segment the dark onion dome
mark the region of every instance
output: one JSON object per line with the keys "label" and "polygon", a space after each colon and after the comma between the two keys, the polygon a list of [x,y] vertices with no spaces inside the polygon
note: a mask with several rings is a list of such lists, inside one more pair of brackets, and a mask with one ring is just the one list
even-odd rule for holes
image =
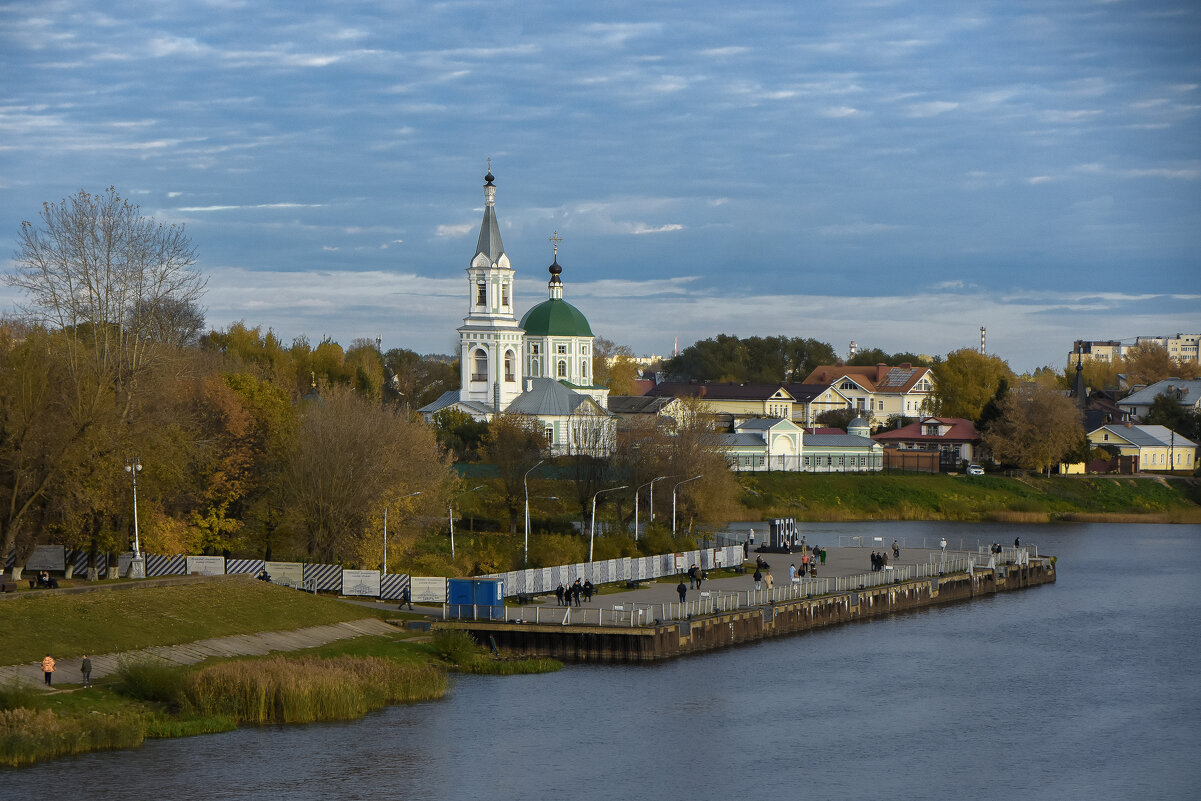
{"label": "dark onion dome", "polygon": [[485,180],[487,185],[492,185],[494,180],[494,176],[489,169],[489,170],[485,176]]}
{"label": "dark onion dome", "polygon": [[556,276],[561,274],[562,270],[561,266],[557,264],[557,257],[549,267],[548,270],[550,274]]}
{"label": "dark onion dome", "polygon": [[522,317],[521,324],[527,337],[561,336],[592,337],[593,333],[587,320],[583,313],[569,303],[559,298],[552,298],[533,307]]}

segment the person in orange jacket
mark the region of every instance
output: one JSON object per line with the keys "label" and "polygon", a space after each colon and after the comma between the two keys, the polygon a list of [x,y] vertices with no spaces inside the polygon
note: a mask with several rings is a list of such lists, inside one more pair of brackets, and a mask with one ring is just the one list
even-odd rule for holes
{"label": "person in orange jacket", "polygon": [[55,661],[48,653],[44,658],[41,663],[45,679],[45,683],[48,687],[52,685],[52,678],[55,667]]}

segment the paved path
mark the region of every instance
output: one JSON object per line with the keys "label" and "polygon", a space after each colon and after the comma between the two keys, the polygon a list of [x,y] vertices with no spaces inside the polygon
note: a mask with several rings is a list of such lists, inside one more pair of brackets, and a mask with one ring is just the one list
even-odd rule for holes
{"label": "paved path", "polygon": [[[93,680],[115,673],[121,659],[157,658],[179,665],[193,664],[210,658],[268,654],[273,652],[297,650],[318,646],[338,640],[368,635],[396,634],[398,627],[377,618],[364,618],[359,620],[292,630],[220,637],[172,646],[156,646],[136,651],[91,655]],[[0,667],[0,685],[14,680],[44,688],[44,678],[39,661],[29,664]],[[80,665],[81,657],[56,659],[55,681],[64,684],[78,684],[81,680]]]}

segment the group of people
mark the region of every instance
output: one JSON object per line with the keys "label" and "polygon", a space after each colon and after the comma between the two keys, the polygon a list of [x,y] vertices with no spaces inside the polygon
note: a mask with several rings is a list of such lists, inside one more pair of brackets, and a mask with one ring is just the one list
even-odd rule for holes
{"label": "group of people", "polygon": [[815,547],[811,553],[809,550],[803,552],[800,560],[801,564],[799,570],[795,563],[790,564],[789,571],[790,582],[798,582],[807,575],[815,578],[818,574],[818,567],[819,561],[824,564],[825,551]]}
{"label": "group of people", "polygon": [[581,606],[581,597],[584,602],[590,602],[595,588],[590,580],[582,581],[578,577],[573,584],[566,587],[560,582],[555,592],[558,606]]}
{"label": "group of people", "polygon": [[873,551],[871,555],[871,568],[873,572],[883,570],[888,564],[888,554],[884,551]]}
{"label": "group of people", "polygon": [[706,572],[693,562],[688,572],[689,580],[689,588],[699,590],[703,581],[707,578]]}
{"label": "group of people", "polygon": [[38,573],[36,577],[36,588],[42,589],[57,588],[59,585],[57,579],[51,576],[47,571],[43,570]]}
{"label": "group of people", "polygon": [[[44,680],[47,687],[52,686],[53,675],[56,669],[56,663],[53,657],[48,653],[41,662],[41,666],[44,674]],[[91,683],[90,679],[92,670],[92,663],[88,654],[83,654],[81,662],[82,687],[90,687]]]}

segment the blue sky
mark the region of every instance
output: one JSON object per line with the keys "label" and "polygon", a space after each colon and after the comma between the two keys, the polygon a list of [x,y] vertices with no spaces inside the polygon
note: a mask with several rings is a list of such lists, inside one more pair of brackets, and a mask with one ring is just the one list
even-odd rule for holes
{"label": "blue sky", "polygon": [[491,156],[504,243],[518,273],[519,309],[545,298],[551,234],[558,230],[566,298],[587,314],[596,333],[647,354],[719,334],[813,336],[845,352],[848,343],[936,354],[978,345],[979,326],[987,326],[989,348],[1020,370],[1063,361],[1072,341],[1201,330],[1201,6],[1194,2],[853,2],[460,2],[38,1],[0,4],[0,258],[10,259],[21,220],[35,218],[42,202],[114,185],[158,220],[186,223],[208,279],[208,323],[221,328],[240,318],[285,337],[383,338],[384,346],[450,353],[467,306],[466,268],[478,234],[486,159]]}

